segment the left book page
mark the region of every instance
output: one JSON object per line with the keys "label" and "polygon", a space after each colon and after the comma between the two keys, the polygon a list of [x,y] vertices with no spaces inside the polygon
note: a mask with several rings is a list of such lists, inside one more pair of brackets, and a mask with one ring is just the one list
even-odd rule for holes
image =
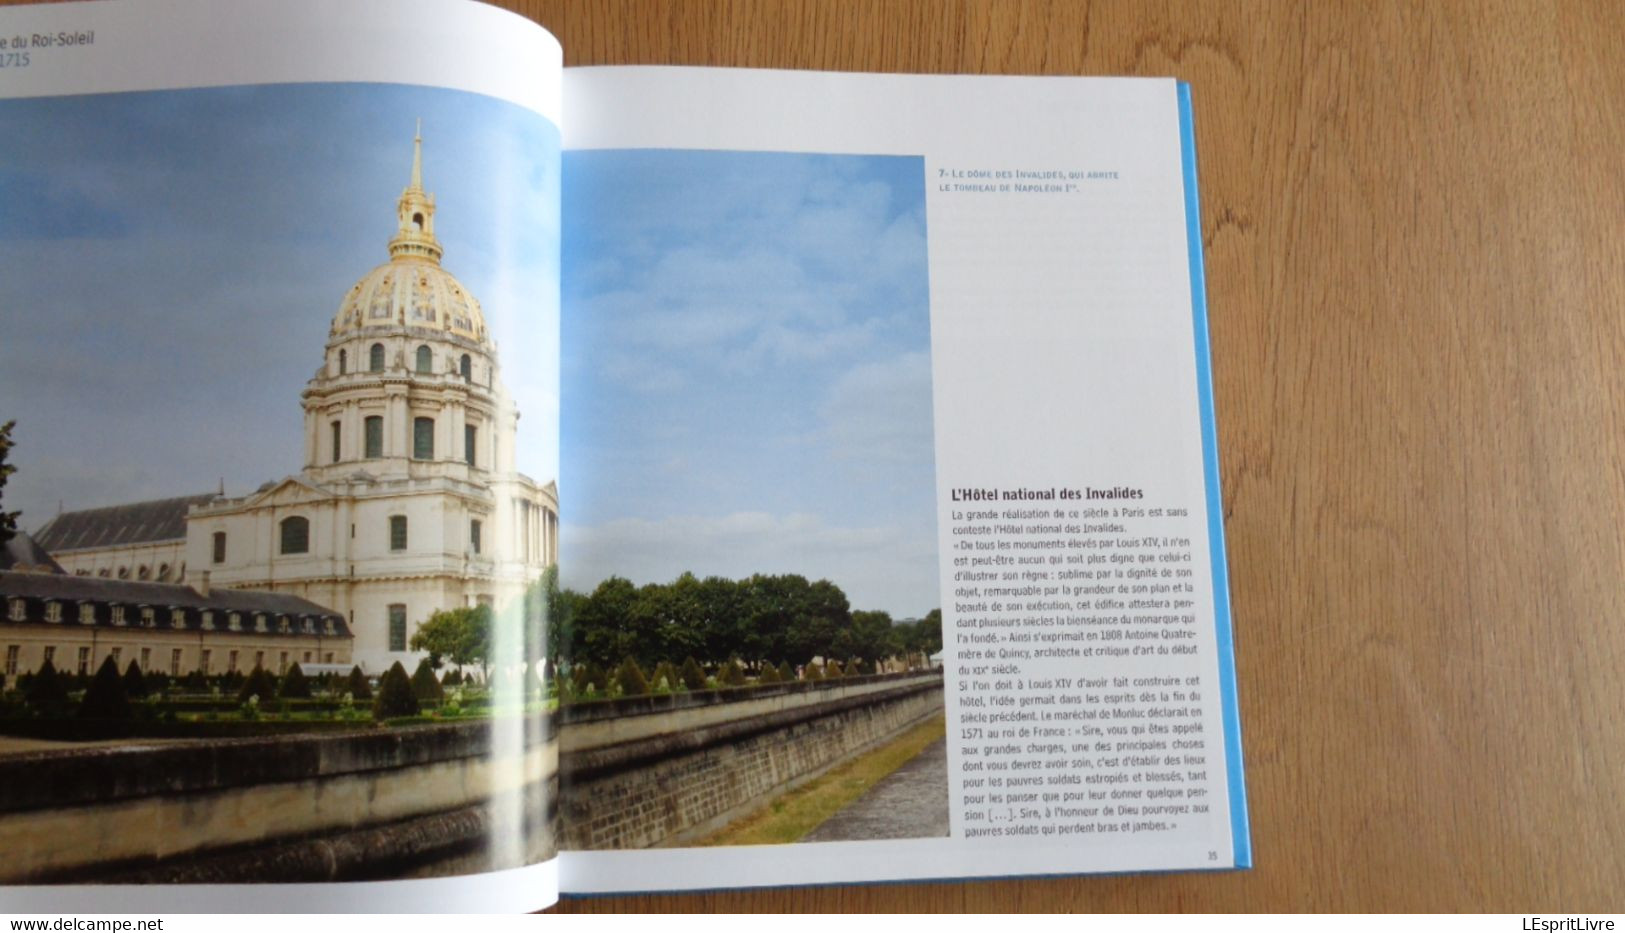
{"label": "left book page", "polygon": [[0,908],[29,909],[399,911],[533,910],[556,900],[556,749],[546,707],[542,642],[557,530],[560,50],[554,38],[524,19],[479,4],[432,0],[246,4],[164,0],[7,7],[0,16],[0,464],[0,558],[0,852]]}

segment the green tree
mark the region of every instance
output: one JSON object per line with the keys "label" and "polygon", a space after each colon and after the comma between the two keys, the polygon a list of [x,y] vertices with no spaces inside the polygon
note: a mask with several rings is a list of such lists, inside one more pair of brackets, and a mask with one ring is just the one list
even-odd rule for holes
{"label": "green tree", "polygon": [[466,665],[478,665],[484,677],[492,657],[492,611],[489,606],[479,605],[434,612],[414,633],[409,642],[410,650],[427,652],[430,668],[439,669],[446,660],[459,667]]}
{"label": "green tree", "polygon": [[602,581],[579,607],[577,623],[582,630],[581,635],[586,659],[603,666],[610,666],[632,653],[634,641],[626,620],[630,617],[632,606],[638,595],[636,587],[627,579],[616,576]]}
{"label": "green tree", "polygon": [[693,596],[698,603],[697,616],[700,655],[712,662],[718,662],[734,655],[763,658],[765,639],[754,629],[750,611],[749,588],[747,584],[716,576],[711,576],[699,581]]}
{"label": "green tree", "polygon": [[849,604],[845,595],[837,586],[826,580],[811,582],[799,575],[764,576],[757,575],[745,581],[747,614],[753,637],[747,644],[746,656],[782,660],[804,665],[814,657],[831,655],[836,647],[836,640],[851,623]]}
{"label": "green tree", "polygon": [[131,715],[131,708],[117,664],[109,655],[98,669],[80,704],[77,715],[82,719],[128,719]]}
{"label": "green tree", "polygon": [[[3,491],[9,476],[16,472],[16,468],[8,463],[9,455],[14,443],[10,435],[17,422],[10,420],[0,426],[0,503],[3,503]],[[0,546],[4,545],[15,536],[20,511],[0,511]]]}
{"label": "green tree", "polygon": [[874,663],[893,656],[902,650],[902,638],[889,613],[882,611],[856,611],[851,614],[851,624],[845,652],[848,657],[857,656],[867,662],[866,666],[872,668]]}
{"label": "green tree", "polygon": [[411,680],[398,660],[389,669],[380,680],[378,693],[373,706],[373,718],[380,721],[392,718],[417,715],[420,711],[420,706],[413,692]]}

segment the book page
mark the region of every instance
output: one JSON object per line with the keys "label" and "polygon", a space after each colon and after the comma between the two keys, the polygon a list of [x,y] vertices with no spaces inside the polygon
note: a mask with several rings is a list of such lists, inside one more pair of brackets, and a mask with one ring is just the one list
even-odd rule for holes
{"label": "book page", "polygon": [[522,18],[481,5],[427,0],[248,4],[158,0],[5,8],[0,29],[0,385],[7,524],[0,537],[0,649],[6,653],[0,721],[0,902],[7,910],[434,911],[533,910],[556,900],[556,744],[542,680],[545,600],[556,554],[560,51],[552,37]]}
{"label": "book page", "polygon": [[923,77],[655,68],[567,70],[563,365],[561,758],[564,891],[595,892],[1096,872],[1228,869],[1250,865],[1230,638],[1188,103],[1173,80]]}

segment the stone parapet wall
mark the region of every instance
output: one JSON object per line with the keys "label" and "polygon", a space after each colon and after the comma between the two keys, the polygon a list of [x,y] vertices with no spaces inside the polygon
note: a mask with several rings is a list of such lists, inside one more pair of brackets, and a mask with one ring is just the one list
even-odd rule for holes
{"label": "stone parapet wall", "polygon": [[754,691],[714,691],[620,702],[631,706],[621,718],[605,715],[608,704],[566,708],[561,727],[562,848],[595,850],[680,845],[695,841],[846,760],[882,744],[913,725],[943,711],[942,674],[931,672],[758,688]]}
{"label": "stone parapet wall", "polygon": [[[342,880],[379,869],[358,858],[350,869],[333,855],[364,844],[372,859],[401,870],[424,858],[455,858],[491,844],[480,810],[488,806],[538,830],[538,838],[504,843],[491,867],[514,867],[552,850],[550,806],[559,761],[548,723],[536,718],[474,722],[349,733],[194,742],[162,746],[116,746],[10,755],[0,759],[0,852],[0,883],[186,879],[240,882]],[[435,846],[424,845],[422,828],[440,826]],[[449,833],[455,827],[472,827],[466,834]]]}

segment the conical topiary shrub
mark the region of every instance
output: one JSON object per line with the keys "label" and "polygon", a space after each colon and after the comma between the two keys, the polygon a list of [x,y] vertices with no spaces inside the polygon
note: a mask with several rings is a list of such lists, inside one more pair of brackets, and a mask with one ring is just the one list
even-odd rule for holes
{"label": "conical topiary shrub", "polygon": [[99,668],[79,706],[78,717],[82,719],[115,720],[128,719],[131,715],[131,708],[117,664],[109,655]]}
{"label": "conical topiary shrub", "polygon": [[730,658],[719,671],[717,677],[719,684],[730,687],[746,684],[746,676],[742,667],[736,658]]}
{"label": "conical topiary shrub", "polygon": [[685,661],[679,673],[683,684],[690,692],[704,689],[706,685],[706,676],[704,671],[693,657],[689,656]]}
{"label": "conical topiary shrub", "polygon": [[651,692],[674,692],[679,686],[679,677],[676,669],[670,662],[662,660],[657,666],[649,678],[649,684]]}
{"label": "conical topiary shrub", "polygon": [[149,689],[146,678],[143,674],[136,660],[132,658],[126,667],[123,676],[124,690],[127,698],[134,700],[143,699],[149,695]]}
{"label": "conical topiary shrub", "polygon": [[779,664],[777,672],[779,682],[791,682],[796,680],[795,672],[786,660]]}
{"label": "conical topiary shrub", "polygon": [[295,661],[284,675],[279,692],[279,696],[284,699],[310,699],[312,695],[310,685],[299,664]]}
{"label": "conical topiary shrub", "polygon": [[639,696],[647,694],[649,690],[648,682],[643,672],[634,659],[627,657],[616,672],[616,681],[620,688],[622,696]]}
{"label": "conical topiary shrub", "polygon": [[429,702],[438,702],[444,699],[444,691],[428,658],[423,658],[415,670],[411,678],[411,684],[414,696],[420,703]]}
{"label": "conical topiary shrub", "polygon": [[277,698],[277,688],[276,679],[263,668],[256,666],[242,686],[237,695],[238,702],[245,703],[253,696],[258,696],[260,704]]}
{"label": "conical topiary shrub", "polygon": [[411,680],[401,663],[396,661],[380,680],[377,695],[373,705],[373,716],[377,720],[416,715],[420,712],[420,706],[413,692]]}
{"label": "conical topiary shrub", "polygon": [[36,713],[47,716],[59,715],[65,712],[69,701],[67,687],[62,677],[55,669],[53,663],[47,659],[30,680],[25,692],[25,700]]}
{"label": "conical topiary shrub", "polygon": [[370,701],[373,697],[372,691],[367,678],[358,665],[353,667],[347,678],[345,688],[354,701]]}
{"label": "conical topiary shrub", "polygon": [[768,685],[778,682],[778,676],[777,671],[772,664],[763,663],[756,682],[760,685]]}

